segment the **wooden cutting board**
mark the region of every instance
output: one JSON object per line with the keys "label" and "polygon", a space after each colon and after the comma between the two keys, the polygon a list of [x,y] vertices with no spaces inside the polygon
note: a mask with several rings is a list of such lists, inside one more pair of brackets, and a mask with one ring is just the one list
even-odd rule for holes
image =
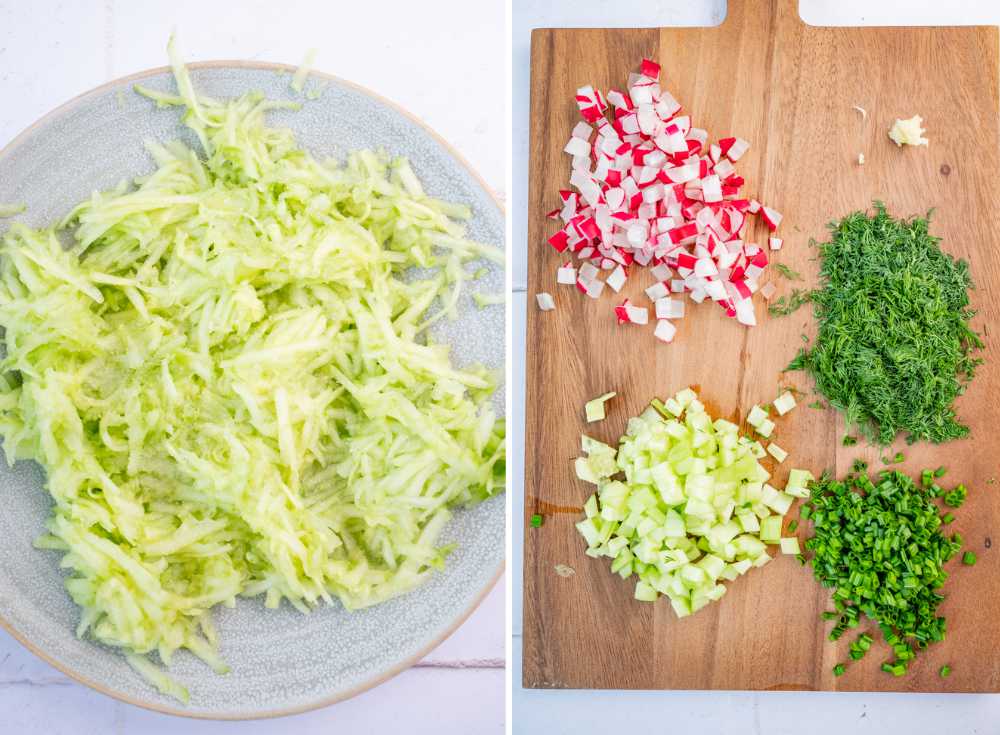
{"label": "wooden cutting board", "polygon": [[[538,29],[532,37],[525,519],[542,512],[545,524],[525,531],[523,686],[561,688],[878,690],[916,691],[1000,691],[1000,486],[1000,410],[1000,351],[991,333],[1000,315],[1000,216],[998,212],[998,28],[820,28],[803,24],[794,1],[729,0],[728,18],[717,28],[604,30]],[[974,568],[953,560],[942,611],[948,619],[948,639],[919,655],[907,677],[895,678],[878,669],[891,656],[877,631],[873,652],[836,679],[830,669],[846,657],[850,634],[834,645],[825,639],[833,623],[820,621],[830,596],[793,557],[784,556],[730,584],[723,600],[679,621],[666,600],[643,604],[632,599],[634,583],[610,574],[608,560],[589,559],[574,526],[593,487],[576,480],[572,466],[582,431],[612,443],[648,401],[692,384],[712,413],[740,422],[754,403],[771,401],[785,385],[813,393],[811,377],[781,371],[814,328],[810,308],[785,318],[769,318],[758,296],[758,327],[747,330],[709,304],[689,307],[673,345],[659,344],[649,329],[617,326],[611,308],[625,295],[644,304],[648,273],[632,279],[622,295],[591,300],[554,281],[559,255],[545,243],[555,224],[544,217],[568,182],[570,162],[562,149],[578,116],[573,96],[577,86],[622,87],[643,56],[662,63],[662,81],[712,139],[736,134],[752,142],[749,153],[736,165],[749,193],[783,212],[785,245],[775,259],[803,273],[811,286],[818,270],[808,239],[826,237],[825,223],[881,199],[895,215],[922,214],[935,207],[932,228],[946,251],[969,260],[975,283],[976,328],[987,336],[986,362],[958,406],[974,437],[942,446],[897,444],[910,474],[945,463],[948,483],[966,482],[971,491],[954,524],[980,559]],[[807,409],[808,395],[794,412],[779,420],[775,437],[791,458],[773,471],[781,484],[791,466],[844,473],[859,456],[880,466],[878,449],[840,446],[845,427],[834,410]],[[923,115],[931,146],[899,149],[886,138],[894,118]],[[607,391],[618,391],[604,423],[585,425],[583,402]],[[535,308],[535,293],[552,292],[558,309],[543,313]],[[576,569],[566,579],[553,571],[558,563]],[[936,673],[947,662],[955,672],[946,680]],[[765,242],[765,232],[750,230],[747,240]],[[781,294],[792,287],[770,271]],[[864,124],[854,104],[869,112]]]}

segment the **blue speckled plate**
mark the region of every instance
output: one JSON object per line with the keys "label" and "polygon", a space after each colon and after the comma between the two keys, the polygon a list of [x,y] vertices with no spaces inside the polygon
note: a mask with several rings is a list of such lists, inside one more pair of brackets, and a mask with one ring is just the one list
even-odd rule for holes
{"label": "blue speckled plate", "polygon": [[[344,699],[382,682],[422,658],[466,618],[498,578],[504,562],[505,500],[497,497],[471,510],[457,512],[443,540],[458,543],[443,572],[414,592],[371,609],[349,613],[337,605],[303,615],[287,607],[267,611],[260,600],[241,600],[234,610],[217,610],[222,653],[232,671],[219,677],[189,654],[178,655],[171,671],[191,691],[188,707],[157,693],[128,666],[120,654],[73,635],[80,613],[64,591],[58,553],[34,550],[32,541],[43,529],[50,502],[41,468],[26,462],[0,472],[0,622],[28,648],[64,672],[99,691],[140,706],[194,717],[247,718],[293,713]],[[0,153],[0,202],[25,202],[29,209],[19,218],[36,227],[51,223],[92,192],[152,170],[153,164],[142,146],[143,139],[194,141],[181,124],[178,109],[160,109],[131,90],[136,82],[158,89],[174,90],[168,69],[157,69],[112,82],[66,103],[24,132]],[[293,128],[301,145],[318,155],[342,157],[350,150],[374,146],[408,156],[430,195],[471,204],[475,214],[470,233],[478,240],[504,245],[504,214],[483,183],[444,141],[397,107],[363,89],[335,78],[312,74],[309,84],[328,82],[317,100],[305,100],[301,112],[273,112],[270,121]],[[503,307],[476,309],[466,294],[459,321],[442,324],[435,337],[453,345],[453,357],[459,364],[480,363],[503,370],[505,352]],[[257,88],[273,99],[293,98],[289,83],[294,67],[242,62],[216,62],[190,65],[196,89],[207,95],[225,99]],[[504,291],[504,269],[492,265],[489,274],[472,287],[488,294]],[[495,401],[502,413],[504,400],[499,390]]]}

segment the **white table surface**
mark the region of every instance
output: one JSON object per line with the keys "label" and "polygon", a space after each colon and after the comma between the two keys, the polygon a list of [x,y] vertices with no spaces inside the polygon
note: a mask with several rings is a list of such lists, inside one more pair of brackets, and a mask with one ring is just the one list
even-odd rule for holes
{"label": "white table surface", "polygon": [[[512,451],[513,504],[512,579],[513,607],[513,733],[550,735],[613,732],[625,725],[632,732],[697,732],[757,735],[875,733],[946,733],[960,735],[1000,733],[1000,695],[922,695],[785,692],[661,692],[524,690],[521,686],[522,569],[523,527],[523,454]],[[512,189],[511,201],[513,245],[513,397],[511,447],[523,447],[526,309],[537,307],[526,299],[528,137],[530,30],[537,27],[641,27],[717,25],[726,16],[724,0],[513,0],[512,30],[513,134]],[[836,0],[800,0],[800,16],[813,25],[1000,25],[1000,2],[994,0]]]}
{"label": "white table surface", "polygon": [[[504,7],[502,2],[435,1],[433,10],[426,3],[328,2],[324,0],[169,0],[0,0],[0,147],[42,115],[72,97],[116,77],[166,63],[165,44],[169,31],[176,26],[187,60],[250,58],[299,64],[308,48],[319,49],[315,67],[366,86],[403,106],[451,142],[498,193],[504,194],[506,114],[504,95],[505,73]],[[0,735],[101,735],[131,733],[225,734],[318,733],[496,733],[504,731],[504,586],[502,581],[468,621],[418,666],[350,701],[294,717],[245,723],[193,721],[157,714],[114,701],[73,682],[25,650],[0,630]]]}

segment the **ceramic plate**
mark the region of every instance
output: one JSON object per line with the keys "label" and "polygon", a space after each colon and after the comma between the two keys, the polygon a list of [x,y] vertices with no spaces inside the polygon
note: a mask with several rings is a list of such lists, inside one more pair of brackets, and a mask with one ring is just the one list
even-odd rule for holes
{"label": "ceramic plate", "polygon": [[[420,659],[468,616],[499,576],[503,564],[505,521],[503,496],[455,514],[443,541],[458,543],[443,572],[412,593],[367,610],[349,613],[336,604],[303,616],[284,604],[280,610],[265,610],[260,599],[241,600],[234,610],[216,610],[222,653],[232,671],[221,677],[190,655],[180,651],[171,670],[190,690],[190,705],[184,706],[159,694],[132,671],[120,654],[74,635],[80,612],[64,591],[58,553],[34,550],[32,540],[42,532],[50,504],[41,468],[25,461],[0,473],[0,623],[31,650],[66,673],[97,690],[140,706],[196,717],[244,718],[287,714],[338,701],[376,685]],[[143,148],[143,139],[196,141],[181,125],[179,109],[160,109],[131,89],[138,82],[163,91],[175,89],[168,69],[157,69],[112,82],[70,101],[32,126],[0,153],[0,202],[25,202],[29,208],[19,219],[37,227],[53,222],[91,193],[153,170],[153,163]],[[408,156],[430,195],[471,205],[475,213],[470,232],[475,239],[503,246],[505,218],[484,184],[443,140],[391,103],[344,81],[313,73],[309,86],[326,84],[317,100],[303,99],[302,111],[270,113],[270,124],[290,126],[302,146],[319,156],[343,157],[352,149],[377,148]],[[504,364],[504,308],[475,309],[466,293],[460,319],[442,325],[435,337],[453,345],[453,359],[460,364],[481,363],[502,371]],[[256,89],[273,99],[293,99],[289,84],[294,67],[238,62],[214,62],[189,66],[198,92],[223,99]],[[492,265],[488,275],[469,288],[495,294],[504,290],[503,268]],[[503,412],[503,397],[498,390],[496,405]]]}

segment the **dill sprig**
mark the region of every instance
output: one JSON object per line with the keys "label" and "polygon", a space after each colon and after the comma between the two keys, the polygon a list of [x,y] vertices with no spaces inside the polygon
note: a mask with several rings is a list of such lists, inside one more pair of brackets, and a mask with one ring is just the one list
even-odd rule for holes
{"label": "dill sprig", "polygon": [[975,312],[969,308],[968,290],[973,287],[967,263],[941,252],[938,238],[929,234],[929,218],[893,219],[878,201],[873,215],[858,211],[831,225],[831,241],[819,244],[821,287],[805,296],[812,301],[820,330],[812,348],[802,348],[786,369],[810,371],[820,394],[845,414],[849,426],[854,424],[867,439],[882,445],[890,444],[899,432],[907,432],[907,441],[927,440],[936,443],[967,436],[969,429],[958,421],[952,403],[963,392],[981,361],[971,356],[983,343],[968,324]]}
{"label": "dill sprig", "polygon": [[801,281],[803,276],[783,263],[776,263],[773,267],[786,279],[794,281]]}
{"label": "dill sprig", "polygon": [[774,316],[786,316],[792,313],[809,301],[811,292],[795,288],[788,297],[782,296],[777,299],[768,306],[768,313]]}

